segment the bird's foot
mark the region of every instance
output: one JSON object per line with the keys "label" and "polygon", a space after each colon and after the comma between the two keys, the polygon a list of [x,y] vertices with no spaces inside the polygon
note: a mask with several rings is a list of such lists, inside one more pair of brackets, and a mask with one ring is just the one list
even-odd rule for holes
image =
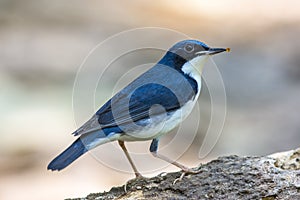
{"label": "bird's foot", "polygon": [[197,174],[201,172],[200,166],[201,167],[200,165],[197,169],[189,168],[184,168],[182,169],[182,173],[179,178],[175,179],[173,183],[174,184],[175,184],[183,179],[184,176],[190,174]]}
{"label": "bird's foot", "polygon": [[127,181],[124,185],[124,190],[126,194],[127,192],[127,186],[132,183],[138,180],[144,180],[149,178],[145,177],[138,173],[139,174],[135,174],[136,176],[136,177]]}

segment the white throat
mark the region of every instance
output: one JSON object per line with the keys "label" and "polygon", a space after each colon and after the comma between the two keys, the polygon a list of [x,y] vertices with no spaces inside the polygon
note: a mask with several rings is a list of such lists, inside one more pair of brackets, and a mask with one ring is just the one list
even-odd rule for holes
{"label": "white throat", "polygon": [[204,65],[206,62],[209,56],[207,55],[204,55],[196,57],[189,61],[184,64],[181,70],[186,74],[197,81],[199,88],[201,85],[201,76]]}

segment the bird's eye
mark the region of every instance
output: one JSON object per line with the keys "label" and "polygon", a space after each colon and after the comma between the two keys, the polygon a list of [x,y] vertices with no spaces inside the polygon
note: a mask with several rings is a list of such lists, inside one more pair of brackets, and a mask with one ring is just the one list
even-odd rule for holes
{"label": "bird's eye", "polygon": [[184,50],[188,53],[190,53],[194,51],[194,46],[190,44],[186,44],[188,45],[185,45]]}

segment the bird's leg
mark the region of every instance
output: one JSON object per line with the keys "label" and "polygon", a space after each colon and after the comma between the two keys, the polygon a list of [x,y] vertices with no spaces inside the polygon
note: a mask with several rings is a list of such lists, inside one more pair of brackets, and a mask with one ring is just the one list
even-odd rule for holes
{"label": "bird's leg", "polygon": [[136,178],[139,178],[143,176],[138,172],[138,171],[133,161],[130,156],[126,147],[124,141],[122,141],[118,140],[118,142],[120,146],[124,152],[131,166],[134,171]]}
{"label": "bird's leg", "polygon": [[165,156],[160,154],[158,154],[158,147],[159,139],[153,139],[151,144],[150,147],[150,151],[154,157],[160,158],[161,159],[167,162],[176,166],[181,169],[182,169],[183,173],[178,180],[176,179],[175,181],[181,180],[184,176],[184,175],[189,174],[195,174],[200,172],[200,170],[195,170],[191,168],[189,168],[173,160],[172,160]]}

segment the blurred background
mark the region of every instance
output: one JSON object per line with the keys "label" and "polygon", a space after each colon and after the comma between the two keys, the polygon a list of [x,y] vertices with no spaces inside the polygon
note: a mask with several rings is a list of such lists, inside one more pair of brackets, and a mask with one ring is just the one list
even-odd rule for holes
{"label": "blurred background", "polygon": [[[69,134],[77,128],[72,107],[72,92],[77,70],[92,48],[110,36],[128,29],[152,26],[172,29],[205,42],[211,46],[231,47],[232,53],[215,56],[214,61],[218,65],[225,85],[227,98],[227,115],[224,128],[218,142],[211,153],[203,161],[198,158],[199,147],[203,139],[203,129],[200,128],[192,146],[179,160],[190,167],[220,156],[233,154],[242,155],[266,155],[299,147],[300,114],[299,110],[300,94],[300,59],[299,55],[300,43],[300,2],[295,0],[274,0],[270,1],[248,0],[205,1],[199,0],[167,0],[158,2],[134,0],[130,1],[98,1],[94,0],[88,1],[43,0],[35,1],[0,0],[0,183],[0,199],[59,199],[85,196],[92,192],[108,191],[112,186],[121,185],[134,175],[116,171],[98,162],[89,154],[85,155],[64,171],[58,173],[45,170],[51,160],[75,139]],[[130,144],[129,149],[141,148],[147,153],[149,142],[139,144]],[[205,87],[200,99],[203,105],[209,104],[209,95]],[[107,96],[110,91],[109,87],[98,86],[97,92]],[[201,109],[203,122],[209,121],[209,109]],[[164,35],[153,41],[167,44],[171,39]],[[128,167],[128,162],[122,154],[121,159],[112,161]],[[179,169],[170,166],[147,176],[155,175],[162,171],[174,171]],[[114,159],[116,151],[110,151],[107,145],[109,156]],[[107,100],[103,97],[96,105],[100,106]],[[154,162],[155,158],[150,157],[143,164]],[[84,114],[78,123],[88,120]],[[128,68],[123,69],[121,62],[119,68],[123,74]],[[157,60],[163,53],[152,55]],[[118,43],[110,49],[118,48]]]}

